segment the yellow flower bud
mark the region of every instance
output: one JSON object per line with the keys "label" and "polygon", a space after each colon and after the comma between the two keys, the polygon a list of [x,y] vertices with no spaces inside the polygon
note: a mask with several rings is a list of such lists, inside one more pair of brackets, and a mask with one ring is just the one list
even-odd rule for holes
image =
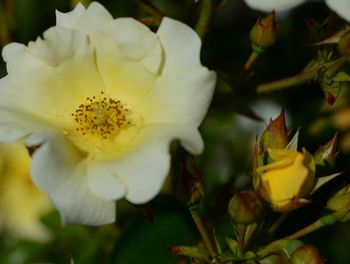
{"label": "yellow flower bud", "polygon": [[283,212],[291,211],[309,202],[302,198],[308,195],[314,186],[315,166],[315,162],[312,156],[304,148],[302,153],[296,151],[284,149],[269,149],[268,151],[269,155],[273,162],[264,166],[257,168],[257,172],[263,172],[258,185],[257,191],[262,198],[269,202],[274,211]]}

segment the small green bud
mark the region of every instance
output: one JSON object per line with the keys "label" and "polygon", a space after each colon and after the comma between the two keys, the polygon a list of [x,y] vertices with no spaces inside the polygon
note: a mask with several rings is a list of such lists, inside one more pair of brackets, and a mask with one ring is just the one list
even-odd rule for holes
{"label": "small green bud", "polygon": [[186,205],[190,207],[197,206],[200,202],[203,197],[204,193],[204,180],[199,170],[196,166],[194,162],[192,162],[191,169],[183,163],[181,165],[180,171],[176,177],[174,183],[174,190],[175,194],[179,201]]}
{"label": "small green bud", "polygon": [[318,251],[315,247],[311,245],[305,244],[296,250],[292,255],[290,261],[291,264],[322,264],[325,262],[324,261],[321,257]]}
{"label": "small green bud", "polygon": [[[278,30],[278,24],[275,20],[275,12],[271,12],[268,16],[264,17],[259,17],[256,23],[252,28],[250,32],[250,38],[253,48],[253,50],[259,52],[257,53],[261,53],[264,49],[268,48],[273,45],[276,42]],[[258,49],[262,49],[261,51]]]}
{"label": "small green bud", "polygon": [[251,192],[244,191],[242,192],[237,192],[232,198],[229,203],[228,211],[233,221],[238,224],[248,224],[257,221],[261,215],[263,207],[261,201]]}
{"label": "small green bud", "polygon": [[347,32],[343,34],[338,43],[338,49],[340,54],[344,56],[350,56],[350,31],[347,31]]}
{"label": "small green bud", "polygon": [[272,254],[264,258],[259,261],[259,264],[289,264],[289,259],[287,254],[282,250],[281,251],[275,252]]}
{"label": "small green bud", "polygon": [[336,193],[332,198],[328,200],[327,205],[326,207],[332,211],[332,214],[335,219],[340,222],[345,222],[349,220],[350,220],[350,184],[349,184]]}

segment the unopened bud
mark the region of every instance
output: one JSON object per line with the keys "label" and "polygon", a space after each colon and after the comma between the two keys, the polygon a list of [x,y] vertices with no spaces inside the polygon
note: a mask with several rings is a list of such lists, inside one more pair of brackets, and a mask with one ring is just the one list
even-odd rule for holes
{"label": "unopened bud", "polygon": [[327,208],[331,210],[333,216],[337,221],[341,222],[345,222],[349,220],[350,220],[350,184],[349,184],[336,193],[332,198],[328,200],[327,204]]}
{"label": "unopened bud", "polygon": [[269,154],[273,162],[261,167],[257,168],[257,172],[263,172],[258,186],[256,190],[259,195],[269,203],[274,211],[283,212],[288,212],[309,203],[309,200],[304,199],[311,191],[314,185],[315,169],[315,163],[312,156],[304,149],[302,153],[296,151],[284,149],[269,149]]}
{"label": "unopened bud", "polygon": [[283,109],[280,114],[277,118],[273,120],[271,119],[269,123],[264,131],[260,137],[259,141],[256,144],[253,155],[252,166],[253,170],[252,172],[254,188],[256,189],[259,183],[259,179],[262,174],[255,169],[264,165],[269,161],[268,149],[284,149],[288,144],[288,138],[289,140],[288,132],[286,124],[285,115],[285,110]]}
{"label": "unopened bud", "polygon": [[291,264],[322,264],[325,262],[324,261],[321,257],[318,251],[314,246],[307,244],[305,244],[296,250],[292,255],[290,261]]}
{"label": "unopened bud", "polygon": [[278,24],[275,20],[275,12],[271,12],[268,16],[264,17],[259,17],[256,23],[252,28],[250,32],[250,39],[254,50],[260,53],[265,49],[271,46],[276,42],[278,31]]}
{"label": "unopened bud", "polygon": [[198,205],[203,197],[204,193],[204,181],[202,176],[199,170],[193,162],[191,168],[188,168],[183,162],[181,165],[180,171],[175,180],[174,185],[174,190],[175,194],[179,201],[186,205],[190,207]]}
{"label": "unopened bud", "polygon": [[257,221],[261,215],[263,207],[261,202],[254,194],[250,192],[245,191],[243,192],[237,192],[232,198],[229,203],[228,210],[233,222],[240,224],[248,224]]}

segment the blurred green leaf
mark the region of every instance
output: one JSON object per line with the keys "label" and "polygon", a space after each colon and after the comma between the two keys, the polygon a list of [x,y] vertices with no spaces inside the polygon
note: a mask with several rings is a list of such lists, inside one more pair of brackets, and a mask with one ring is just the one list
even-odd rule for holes
{"label": "blurred green leaf", "polygon": [[198,238],[195,228],[187,212],[173,199],[169,197],[159,197],[152,206],[154,214],[154,222],[150,223],[143,215],[139,214],[134,217],[123,229],[120,237],[116,243],[112,255],[111,263],[123,264],[140,263],[151,263],[158,264],[177,263],[179,257],[169,251],[169,247],[180,244],[194,244]]}

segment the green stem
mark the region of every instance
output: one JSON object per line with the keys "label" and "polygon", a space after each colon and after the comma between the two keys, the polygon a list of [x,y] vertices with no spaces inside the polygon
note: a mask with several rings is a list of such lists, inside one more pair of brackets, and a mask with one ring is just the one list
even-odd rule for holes
{"label": "green stem", "polygon": [[282,239],[284,239],[293,240],[308,234],[312,232],[325,226],[334,224],[336,221],[332,215],[331,214],[322,217],[313,223],[294,233]]}
{"label": "green stem", "polygon": [[238,226],[239,228],[238,245],[238,248],[239,256],[243,256],[244,255],[245,247],[245,233],[246,235],[247,226],[245,225],[240,225]]}
{"label": "green stem", "polygon": [[213,9],[212,0],[201,0],[200,10],[199,14],[199,18],[195,27],[195,29],[200,38],[203,39],[207,31],[208,27],[213,11]]}
{"label": "green stem", "polygon": [[277,90],[281,90],[287,88],[297,85],[299,85],[303,83],[316,78],[318,70],[315,70],[311,71],[303,72],[294,76],[287,78],[258,85],[257,89],[257,93],[264,93],[273,91]]}
{"label": "green stem", "polygon": [[207,231],[205,227],[197,209],[190,209],[190,212],[196,226],[202,238],[204,243],[208,250],[212,258],[215,258],[217,254],[216,255],[216,251],[210,239]]}
{"label": "green stem", "polygon": [[259,55],[260,54],[254,51],[253,50],[246,62],[244,66],[244,70],[247,71],[249,71],[252,67]]}

